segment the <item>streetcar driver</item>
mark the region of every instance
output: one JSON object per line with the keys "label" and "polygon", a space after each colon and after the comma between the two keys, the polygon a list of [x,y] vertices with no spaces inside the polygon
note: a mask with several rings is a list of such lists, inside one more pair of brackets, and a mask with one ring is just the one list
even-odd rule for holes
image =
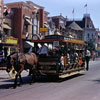
{"label": "streetcar driver", "polygon": [[45,44],[44,46],[44,43],[41,43],[42,46],[39,48],[38,52],[40,56],[47,56],[48,54],[48,48]]}

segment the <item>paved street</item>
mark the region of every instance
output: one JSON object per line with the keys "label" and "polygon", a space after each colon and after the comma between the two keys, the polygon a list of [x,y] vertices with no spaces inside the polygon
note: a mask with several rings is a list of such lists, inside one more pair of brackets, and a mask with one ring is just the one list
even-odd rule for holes
{"label": "paved street", "polygon": [[76,75],[72,77],[67,78],[62,80],[54,81],[48,81],[45,77],[40,79],[41,80],[37,79],[37,82],[32,84],[32,85],[29,84],[30,80],[31,79],[27,76],[28,74],[28,72],[23,72],[24,85],[20,86],[22,87],[19,86],[15,89],[12,88],[14,80],[11,80],[6,72],[1,70],[0,73],[0,100],[100,100],[100,61],[98,59],[95,61],[90,61],[90,70],[80,74],[81,75]]}

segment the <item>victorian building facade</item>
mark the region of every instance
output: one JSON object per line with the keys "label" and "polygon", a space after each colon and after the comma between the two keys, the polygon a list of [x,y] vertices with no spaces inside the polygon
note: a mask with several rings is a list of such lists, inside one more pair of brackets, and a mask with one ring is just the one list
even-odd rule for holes
{"label": "victorian building facade", "polygon": [[58,15],[60,16],[54,16],[50,17],[50,18],[55,25],[56,31],[60,33],[62,35],[64,35],[66,32],[66,27],[65,29],[66,21],[67,19],[62,16],[62,14]]}
{"label": "victorian building facade", "polygon": [[27,47],[26,42],[27,41],[31,41],[32,39],[36,39],[36,37],[33,37],[37,34],[39,34],[40,27],[44,27],[44,7],[38,5],[30,1],[26,1],[28,2],[21,2],[9,3],[8,2],[7,7],[11,8],[13,13],[12,18],[12,32],[14,37],[18,38],[19,46],[21,52],[27,52],[24,50],[26,50],[25,48],[30,46],[28,45]]}
{"label": "victorian building facade", "polygon": [[94,47],[95,45],[94,49],[96,46],[96,30],[94,26],[93,22],[90,16],[90,14],[84,14],[82,20],[76,20],[72,21],[74,20],[70,21],[67,21],[66,23],[66,27],[67,29],[70,25],[71,24],[74,22],[84,31],[79,32],[81,31],[78,31],[78,34],[76,31],[78,39],[82,39],[84,41],[88,43],[93,43]]}

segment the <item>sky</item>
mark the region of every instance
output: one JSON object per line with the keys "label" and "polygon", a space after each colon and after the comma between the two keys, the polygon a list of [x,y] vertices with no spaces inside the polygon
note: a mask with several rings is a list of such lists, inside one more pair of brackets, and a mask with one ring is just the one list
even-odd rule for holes
{"label": "sky", "polygon": [[[89,13],[92,20],[94,24],[95,28],[100,28],[100,20],[99,22],[100,18],[100,0],[4,0],[4,3],[9,3],[23,1],[31,1],[41,6],[45,7],[45,11],[49,12],[50,13],[49,16],[55,16],[60,15],[60,12],[65,18],[67,15],[67,18],[72,19],[73,19],[73,8],[74,10],[74,19],[81,19],[83,18],[83,14],[85,14],[86,12],[86,8],[87,8],[87,14],[88,12]],[[87,7],[85,7],[84,6],[87,4]]]}

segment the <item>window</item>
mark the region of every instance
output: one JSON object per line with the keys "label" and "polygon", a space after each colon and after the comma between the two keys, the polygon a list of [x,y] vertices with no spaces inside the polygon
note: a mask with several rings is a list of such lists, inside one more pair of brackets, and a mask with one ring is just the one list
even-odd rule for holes
{"label": "window", "polygon": [[37,15],[33,20],[33,27],[32,25],[33,29],[33,34],[37,34],[38,32],[38,20]]}
{"label": "window", "polygon": [[88,40],[89,38],[89,32],[88,34]]}
{"label": "window", "polygon": [[90,21],[89,26],[89,28],[92,28],[92,23]]}
{"label": "window", "polygon": [[64,24],[64,21],[60,19],[59,23]]}
{"label": "window", "polygon": [[28,32],[28,25],[26,24],[24,24],[24,28],[25,32]]}
{"label": "window", "polygon": [[92,40],[93,38],[93,33],[92,35]]}
{"label": "window", "polygon": [[8,29],[4,29],[5,36],[6,36],[10,35],[8,34],[9,30]]}

